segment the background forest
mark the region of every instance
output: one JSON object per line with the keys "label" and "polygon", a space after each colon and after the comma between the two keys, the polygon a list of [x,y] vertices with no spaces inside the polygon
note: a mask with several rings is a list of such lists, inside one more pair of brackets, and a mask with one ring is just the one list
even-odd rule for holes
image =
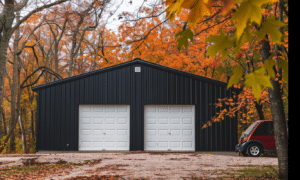
{"label": "background forest", "polygon": [[[206,56],[207,49],[214,44],[204,40],[212,34],[218,34],[220,29],[228,36],[235,34],[235,23],[226,16],[222,16],[218,10],[219,6],[215,5],[213,15],[196,24],[193,30],[192,41],[184,43],[182,49],[177,46],[183,41],[177,41],[180,37],[177,33],[186,28],[189,11],[184,9],[171,23],[166,16],[166,7],[164,2],[160,0],[153,1],[146,1],[132,13],[116,11],[122,2],[106,0],[72,1],[74,0],[47,7],[41,11],[36,4],[27,4],[24,11],[38,10],[21,23],[25,16],[23,11],[15,11],[15,20],[13,24],[20,24],[14,31],[9,41],[6,59],[6,67],[3,92],[3,102],[0,101],[0,153],[35,153],[36,95],[30,87],[73,76],[103,68],[139,58],[143,60],[214,79],[227,82],[236,66],[242,66],[245,74],[253,72],[263,66],[259,45],[248,43],[242,44],[239,54],[229,54],[225,57],[220,54],[213,56]],[[207,123],[204,128],[222,120],[225,115],[232,116],[237,112],[238,119],[239,135],[253,122],[259,119],[272,119],[268,91],[263,89],[258,102],[250,90],[241,83],[233,87],[241,89],[239,93],[232,99],[223,99],[214,106],[231,105],[230,111],[221,111],[219,116],[212,119],[207,119]],[[288,117],[288,84],[280,81],[286,117]],[[278,2],[266,6],[263,10],[263,17],[276,16]],[[288,28],[282,28],[284,49],[288,53]],[[118,28],[113,30],[109,29],[107,24],[111,21],[118,21],[122,22]],[[275,43],[271,42],[271,53],[276,54]],[[288,18],[284,16],[284,23],[288,24]],[[131,4],[132,0],[124,0],[127,4]],[[287,61],[287,53],[281,54]],[[8,135],[11,131],[12,133],[8,141]],[[5,7],[0,4],[0,9]]]}

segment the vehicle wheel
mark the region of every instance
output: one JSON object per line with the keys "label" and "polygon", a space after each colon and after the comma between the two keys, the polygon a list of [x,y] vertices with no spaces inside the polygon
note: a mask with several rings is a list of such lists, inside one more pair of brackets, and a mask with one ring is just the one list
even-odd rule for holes
{"label": "vehicle wheel", "polygon": [[240,153],[245,157],[249,156],[248,155],[246,151]]}
{"label": "vehicle wheel", "polygon": [[251,157],[259,157],[262,152],[262,148],[257,144],[250,144],[247,148],[247,154]]}

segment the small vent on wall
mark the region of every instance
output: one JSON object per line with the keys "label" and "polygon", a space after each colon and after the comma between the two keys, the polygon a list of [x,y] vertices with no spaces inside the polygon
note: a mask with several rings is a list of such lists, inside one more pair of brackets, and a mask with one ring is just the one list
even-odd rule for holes
{"label": "small vent on wall", "polygon": [[135,72],[141,72],[141,67],[135,67]]}

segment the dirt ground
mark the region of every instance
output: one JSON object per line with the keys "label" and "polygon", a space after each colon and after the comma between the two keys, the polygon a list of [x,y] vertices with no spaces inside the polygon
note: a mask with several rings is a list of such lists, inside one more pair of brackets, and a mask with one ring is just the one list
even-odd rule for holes
{"label": "dirt ground", "polygon": [[[130,153],[70,153],[48,154],[0,155],[0,170],[4,171],[10,167],[26,165],[37,162],[42,166],[54,164],[67,164],[73,163],[72,166],[61,168],[36,179],[85,179],[82,177],[89,177],[98,176],[106,177],[113,176],[117,179],[185,179],[189,177],[211,178],[224,177],[223,170],[231,169],[233,171],[242,167],[241,165],[278,165],[278,159],[274,157],[257,157],[259,158],[224,155],[206,154],[197,152],[189,153],[145,153],[147,152],[137,153],[132,152]],[[12,177],[17,179],[22,176],[9,176],[8,179]]]}

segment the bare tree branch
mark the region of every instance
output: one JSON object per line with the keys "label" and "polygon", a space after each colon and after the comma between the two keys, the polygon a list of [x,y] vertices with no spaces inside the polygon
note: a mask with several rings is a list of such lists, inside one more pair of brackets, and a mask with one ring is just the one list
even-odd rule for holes
{"label": "bare tree branch", "polygon": [[143,43],[148,36],[152,31],[153,30],[160,26],[162,24],[169,20],[169,18],[166,19],[154,27],[149,30],[147,34],[143,37],[137,40],[134,40],[127,43],[132,43],[142,41],[133,51],[132,49],[132,52],[139,48]]}
{"label": "bare tree branch", "polygon": [[17,23],[16,22],[15,26],[12,27],[12,31],[10,32],[14,32],[17,27],[25,21],[32,15],[37,12],[41,11],[47,8],[51,7],[55,5],[60,4],[64,2],[68,1],[70,0],[61,0],[48,4],[46,4],[40,7],[35,9],[30,12]]}
{"label": "bare tree branch", "polygon": [[28,42],[28,41],[32,34],[40,27],[46,24],[43,24],[44,21],[41,21],[32,31],[31,29],[31,32],[27,37],[25,41],[23,41],[21,48],[17,51],[19,52],[14,52],[17,54],[15,55],[20,55],[24,49],[25,47],[29,47],[24,45]]}
{"label": "bare tree branch", "polygon": [[[45,66],[41,66],[39,67],[35,70],[28,76],[25,79],[20,86],[22,89],[33,85],[37,83],[40,78],[43,74],[44,72],[48,72],[49,74],[53,75],[59,79],[63,79],[62,78],[58,73],[56,73],[51,69]],[[28,80],[29,79],[37,72],[40,70],[42,70],[42,71],[34,82],[30,83],[31,84],[24,85]]]}
{"label": "bare tree branch", "polygon": [[23,1],[19,3],[14,7],[14,11],[17,12],[19,11],[26,6],[29,0],[23,0]]}

